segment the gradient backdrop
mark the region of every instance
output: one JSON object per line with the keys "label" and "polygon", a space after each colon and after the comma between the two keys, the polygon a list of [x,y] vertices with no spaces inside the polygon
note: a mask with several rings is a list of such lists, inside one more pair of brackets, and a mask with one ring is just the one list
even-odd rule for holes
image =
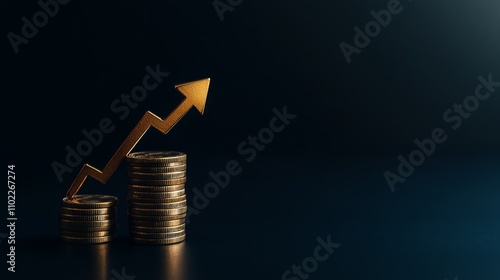
{"label": "gradient backdrop", "polygon": [[[475,107],[455,130],[442,114],[475,93],[480,76],[500,82],[500,4],[494,0],[458,1],[402,0],[389,23],[347,62],[339,43],[354,45],[355,27],[363,28],[374,18],[370,11],[386,10],[395,0],[357,1],[157,1],[73,1],[59,7],[59,11],[15,52],[8,38],[9,31],[22,36],[23,16],[30,20],[41,8],[36,1],[4,1],[0,4],[2,61],[2,165],[16,164],[17,181],[16,274],[7,272],[5,239],[0,242],[2,279],[118,279],[117,273],[129,275],[120,279],[224,279],[500,279],[499,171],[500,139],[500,88]],[[204,116],[192,109],[166,136],[151,129],[134,150],[179,150],[188,154],[188,205],[196,199],[192,190],[212,181],[208,173],[222,171],[229,160],[241,162],[242,172],[198,213],[190,216],[186,242],[173,246],[137,246],[127,239],[126,195],[127,189],[125,165],[121,167],[105,187],[89,178],[81,192],[110,194],[120,197],[119,238],[108,245],[82,246],[63,244],[58,239],[59,203],[84,162],[102,168],[147,109],[165,118],[184,98],[173,85],[210,77],[211,83]],[[399,154],[406,158],[417,147],[413,141],[429,138],[435,128],[443,128],[448,138],[402,183],[397,183],[392,192],[383,174],[387,171],[398,174]],[[103,118],[111,118],[115,127],[72,172],[64,174],[60,183],[51,165],[56,161],[65,164],[66,146],[74,147],[85,138],[81,131],[95,129]],[[283,110],[297,116],[250,162],[238,150],[239,144],[269,125],[274,109]],[[171,73],[122,120],[109,106],[142,82],[147,66]],[[341,246],[304,276],[284,273],[312,256],[320,238],[328,238]],[[229,6],[221,19],[213,4]],[[7,187],[2,192],[2,208],[7,209]],[[3,222],[7,211],[0,211]],[[0,233],[8,232],[2,225]]]}

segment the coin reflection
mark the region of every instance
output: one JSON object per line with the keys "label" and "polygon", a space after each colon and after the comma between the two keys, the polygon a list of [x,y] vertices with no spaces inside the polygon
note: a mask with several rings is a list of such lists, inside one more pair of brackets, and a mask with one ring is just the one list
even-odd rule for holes
{"label": "coin reflection", "polygon": [[87,245],[83,246],[80,244],[65,244],[65,256],[79,265],[76,266],[68,267],[66,273],[81,273],[86,279],[101,280],[109,280],[109,243],[102,243],[104,244]]}
{"label": "coin reflection", "polygon": [[92,245],[93,265],[94,269],[92,271],[91,275],[91,279],[102,280],[108,279],[109,269],[109,248],[107,243],[103,243],[105,244],[100,244]]}
{"label": "coin reflection", "polygon": [[161,272],[161,279],[165,279],[180,280],[186,279],[185,270],[185,258],[184,260],[185,252],[185,241],[180,243],[164,246],[161,249],[161,260],[163,268]]}

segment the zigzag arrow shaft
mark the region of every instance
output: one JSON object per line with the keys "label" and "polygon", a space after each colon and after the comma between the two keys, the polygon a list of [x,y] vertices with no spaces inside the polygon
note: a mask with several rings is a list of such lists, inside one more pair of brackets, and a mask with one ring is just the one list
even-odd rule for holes
{"label": "zigzag arrow shaft", "polygon": [[[88,164],[84,165],[68,190],[66,194],[67,198],[72,198],[76,195],[83,184],[88,177],[92,177],[102,183],[106,184],[127,154],[133,149],[142,137],[148,130],[151,126],[158,130],[164,134],[168,133],[183,116],[194,106],[203,114],[206,97],[208,91],[209,79],[198,81],[176,86],[186,97],[180,105],[168,116],[164,119],[162,119],[151,112],[147,111],[130,133],[103,169],[102,171]],[[183,87],[187,88],[183,91]]]}

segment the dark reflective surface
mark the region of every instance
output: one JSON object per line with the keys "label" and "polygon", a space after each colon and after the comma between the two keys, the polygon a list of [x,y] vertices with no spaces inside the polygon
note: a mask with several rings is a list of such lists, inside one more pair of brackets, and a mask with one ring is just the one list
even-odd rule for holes
{"label": "dark reflective surface", "polygon": [[[260,174],[268,179],[259,185],[258,179],[243,175],[237,178],[198,215],[192,216],[192,221],[187,227],[187,241],[167,246],[137,245],[127,238],[127,220],[121,213],[120,235],[115,241],[100,245],[74,245],[60,242],[53,232],[57,227],[57,215],[50,216],[52,206],[48,205],[43,209],[47,215],[46,226],[27,231],[22,226],[19,233],[26,235],[18,240],[17,255],[17,276],[27,280],[44,276],[53,279],[109,279],[134,275],[136,280],[196,279],[281,279],[283,273],[294,265],[301,265],[303,260],[313,255],[318,236],[325,239],[330,234],[333,242],[341,244],[327,260],[318,264],[318,268],[308,276],[312,279],[455,279],[500,279],[498,262],[500,258],[499,191],[494,161],[486,158],[478,159],[472,164],[467,161],[435,159],[420,169],[421,175],[416,175],[393,194],[383,180],[373,183],[381,175],[380,170],[369,170],[373,163],[365,164],[354,163],[348,169],[333,165],[316,169],[317,177],[294,176],[314,166],[303,162],[280,162],[268,160],[267,168],[260,164],[247,167],[248,174]],[[28,215],[22,215],[26,224],[37,222]],[[23,197],[24,201],[36,203],[36,198]],[[329,179],[333,169],[338,180]],[[256,187],[268,190],[266,194],[258,192]],[[49,237],[29,237],[29,235],[45,235]],[[471,179],[470,171],[479,176]],[[334,183],[337,188],[327,188]],[[374,164],[383,166],[385,161]]]}

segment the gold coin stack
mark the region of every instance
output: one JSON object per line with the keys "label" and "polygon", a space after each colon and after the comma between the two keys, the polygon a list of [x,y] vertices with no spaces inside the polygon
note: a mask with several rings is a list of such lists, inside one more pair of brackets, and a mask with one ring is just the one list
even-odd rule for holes
{"label": "gold coin stack", "polygon": [[128,166],[129,185],[128,198],[129,227],[131,237],[135,242],[143,244],[155,244],[160,245],[177,243],[185,240],[185,219],[187,211],[187,204],[185,192],[186,172],[186,153],[172,151],[147,151],[131,153],[126,158]]}
{"label": "gold coin stack", "polygon": [[73,243],[95,244],[108,242],[114,239],[116,226],[116,216],[118,199],[113,196],[93,194],[76,195],[72,200],[66,197],[62,199],[60,218],[60,234],[63,241]]}

